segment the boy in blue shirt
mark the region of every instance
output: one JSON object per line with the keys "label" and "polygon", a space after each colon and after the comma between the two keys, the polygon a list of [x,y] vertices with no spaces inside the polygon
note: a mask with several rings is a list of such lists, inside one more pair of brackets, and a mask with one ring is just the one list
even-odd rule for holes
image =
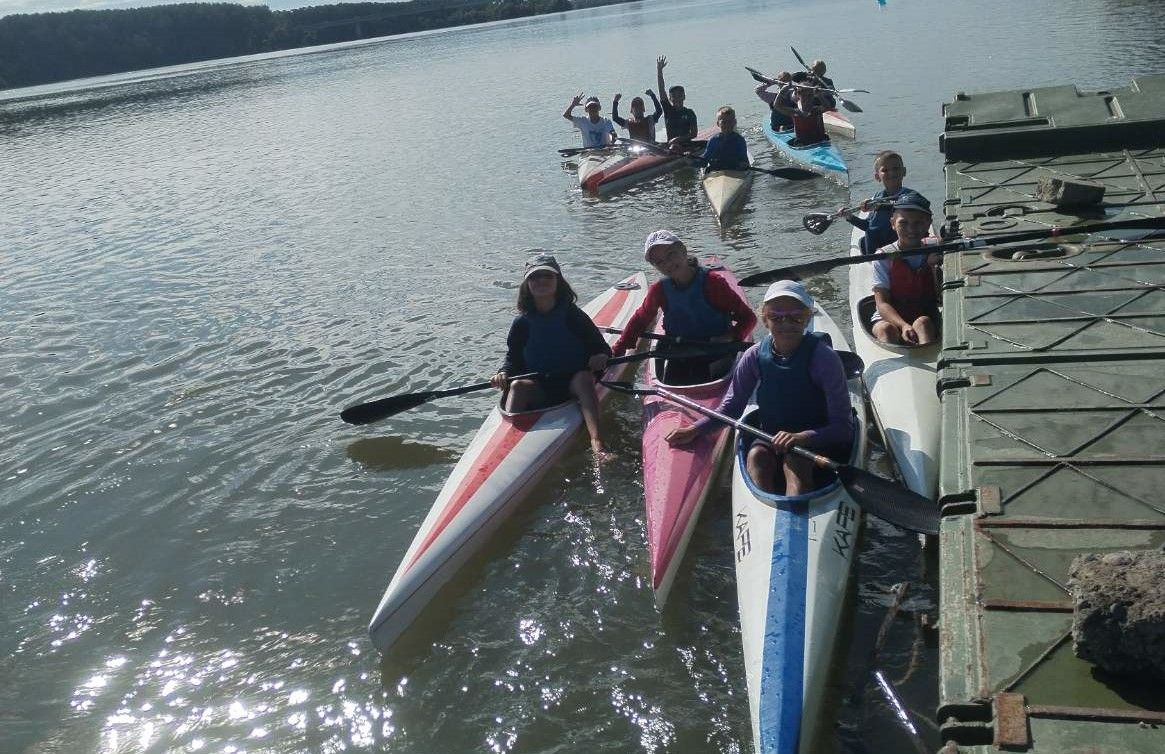
{"label": "boy in blue shirt", "polygon": [[750,165],[746,141],[736,130],[736,117],[734,109],[729,106],[722,106],[717,112],[716,122],[721,131],[708,140],[702,159],[706,162],[706,171],[723,170],[747,170]]}
{"label": "boy in blue shirt", "polygon": [[860,211],[873,212],[865,218],[861,218],[851,213],[845,214],[845,219],[851,224],[866,232],[861,244],[862,254],[872,254],[882,247],[897,240],[897,236],[891,224],[891,217],[893,210],[893,201],[905,193],[917,193],[903,186],[903,181],[906,171],[902,157],[896,152],[889,150],[883,150],[876,155],[874,163],[874,179],[883,186],[871,199],[864,200],[860,206]]}

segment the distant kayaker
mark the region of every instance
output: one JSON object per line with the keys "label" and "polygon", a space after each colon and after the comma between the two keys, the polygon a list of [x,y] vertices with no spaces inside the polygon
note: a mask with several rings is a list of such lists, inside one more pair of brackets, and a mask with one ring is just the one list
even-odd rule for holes
{"label": "distant kayaker", "polygon": [[618,107],[622,94],[617,92],[612,103],[612,119],[615,123],[628,131],[629,138],[652,143],[656,142],[656,125],[663,113],[661,103],[653,91],[649,89],[645,92],[654,104],[654,112],[651,116],[646,115],[644,99],[637,96],[632,99],[630,105],[631,117],[624,119],[619,116]]}
{"label": "distant kayaker", "polygon": [[829,140],[825,131],[822,113],[828,108],[822,92],[806,80],[799,84],[793,76],[794,93],[792,109],[780,104],[775,105],[786,115],[792,119],[795,136],[791,143],[795,146],[807,146]]}
{"label": "distant kayaker", "polygon": [[686,95],[684,87],[677,85],[673,86],[669,89],[665,87],[663,70],[667,63],[666,57],[660,55],[657,59],[657,83],[661,94],[666,92],[667,96],[662,103],[667,137],[669,144],[676,145],[695,139],[697,132],[697,118],[693,110],[684,106]]}
{"label": "distant kayaker", "polygon": [[[916,254],[875,261],[872,272],[874,297],[877,309],[871,318],[873,335],[881,341],[897,344],[925,345],[936,340],[939,330],[938,298],[936,282],[936,268],[943,258],[938,254]],[[891,223],[898,240],[877,250],[891,253],[922,248],[931,226],[932,218],[929,202],[917,192],[901,193],[894,202]]]}
{"label": "distant kayaker", "polygon": [[736,130],[737,121],[734,109],[729,106],[723,106],[717,110],[716,124],[721,131],[710,137],[702,157],[706,170],[747,170],[750,164],[746,140]]}
{"label": "distant kayaker", "polygon": [[[644,301],[628,321],[621,336],[612,346],[614,355],[621,355],[634,345],[662,310],[664,333],[675,338],[726,342],[746,340],[756,324],[756,318],[747,301],[719,272],[700,266],[680,239],[672,231],[660,229],[649,234],[644,242],[644,258],[665,277],[650,286]],[[667,361],[664,381],[675,386],[708,382],[720,376],[713,374],[716,362],[725,361],[725,357],[709,357]],[[721,376],[732,362],[729,356]],[[664,350],[677,344],[664,342]]]}
{"label": "distant kayaker", "polygon": [[587,116],[573,116],[573,109],[583,102],[584,95],[580,93],[571,100],[570,106],[563,112],[563,117],[572,123],[582,133],[583,148],[590,148],[606,146],[614,143],[616,136],[614,125],[610,119],[601,117],[601,105],[597,97],[592,96],[586,99],[584,108]]}
{"label": "distant kayaker", "polygon": [[[848,460],[853,438],[853,426],[845,373],[839,356],[823,337],[805,331],[812,314],[813,300],[800,282],[785,280],[770,285],[760,310],[761,323],[769,332],[763,340],[744,353],[734,369],[731,384],[717,411],[734,418],[741,417],[755,390],[761,429],[775,436],[772,443],[757,439],[750,446],[747,457],[747,472],[763,491],[793,496],[815,489],[812,462],[787,452],[793,446],[805,447],[842,462]],[[701,434],[720,425],[716,420],[705,418],[674,430],[665,438],[673,445],[687,444]]]}
{"label": "distant kayaker", "polygon": [[[611,350],[590,317],[576,305],[577,295],[563,277],[556,258],[549,254],[540,254],[527,261],[517,303],[519,314],[512,322],[507,339],[507,350],[502,366],[490,381],[496,387],[507,391],[504,408],[513,413],[565,403],[572,395],[577,399],[589,434],[592,450],[600,457],[604,452],[598,421],[598,404],[593,373],[604,371]],[[507,375],[541,371],[545,375],[538,379],[523,379],[507,382]]]}
{"label": "distant kayaker", "polygon": [[890,221],[893,210],[892,204],[901,194],[914,191],[902,185],[906,172],[903,159],[898,153],[891,150],[883,150],[875,156],[873,173],[874,179],[883,186],[871,199],[864,200],[859,207],[861,211],[871,213],[863,219],[852,213],[845,214],[845,220],[866,233],[861,242],[862,254],[871,254],[879,248],[898,240]]}
{"label": "distant kayaker", "polygon": [[[829,90],[835,90],[836,88],[832,79],[826,76],[826,63],[819,59],[814,61],[809,70],[809,82]],[[823,91],[821,94],[827,110],[836,109],[836,100],[831,92]]]}
{"label": "distant kayaker", "polygon": [[787,71],[782,71],[777,76],[774,83],[759,83],[754,90],[757,96],[770,107],[770,125],[773,131],[779,132],[790,130],[793,126],[793,119],[789,113],[795,108],[794,93],[796,88],[792,86],[792,75]]}

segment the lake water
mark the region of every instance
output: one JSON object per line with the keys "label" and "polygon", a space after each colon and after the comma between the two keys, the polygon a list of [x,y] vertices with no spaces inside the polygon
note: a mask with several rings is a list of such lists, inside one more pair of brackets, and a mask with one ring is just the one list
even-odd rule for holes
{"label": "lake water", "polygon": [[[706,509],[667,609],[657,614],[647,579],[635,401],[617,399],[604,417],[616,458],[596,481],[580,444],[394,655],[382,661],[364,634],[371,612],[443,481],[491,402],[484,394],[435,402],[364,429],[341,424],[336,412],[359,399],[477,381],[497,367],[523,261],[529,248],[554,249],[583,300],[643,265],[640,242],[650,229],[671,227],[699,253],[718,253],[740,274],[845,252],[844,225],[817,237],[800,230],[800,216],[868,197],[872,155],[890,147],[906,156],[908,184],[941,203],[940,103],[956,93],[1076,82],[1087,88],[1127,85],[1133,75],[1165,71],[1165,4],[1149,0],[641,2],[494,25],[0,94],[0,396],[0,752],[746,752],[752,749],[736,619],[727,495]],[[654,57],[668,55],[667,82],[684,84],[703,124],[720,104],[733,103],[760,164],[775,165],[758,127],[764,112],[743,65],[774,71],[795,66],[790,43],[808,58],[825,57],[838,86],[863,88],[856,141],[841,143],[855,180],[852,190],[759,177],[738,219],[720,231],[691,172],[675,174],[604,201],[582,196],[554,150],[579,143],[560,113],[576,91],[629,98],[654,85]],[[933,632],[918,627],[936,618],[936,566],[914,537],[873,520],[865,530],[837,692],[837,748],[849,752],[905,751],[911,746],[867,678],[874,666],[898,682],[932,750],[937,651]],[[911,593],[873,665],[869,651],[896,581],[911,581]],[[813,292],[841,315],[845,276],[813,279]]]}

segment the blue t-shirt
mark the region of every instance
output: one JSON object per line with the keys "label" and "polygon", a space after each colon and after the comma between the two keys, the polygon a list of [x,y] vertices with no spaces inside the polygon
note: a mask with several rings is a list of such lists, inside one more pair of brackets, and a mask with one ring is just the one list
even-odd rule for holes
{"label": "blue t-shirt", "polygon": [[743,170],[749,168],[749,161],[746,142],[743,136],[736,132],[714,134],[708,141],[703,157],[707,162],[706,170]]}

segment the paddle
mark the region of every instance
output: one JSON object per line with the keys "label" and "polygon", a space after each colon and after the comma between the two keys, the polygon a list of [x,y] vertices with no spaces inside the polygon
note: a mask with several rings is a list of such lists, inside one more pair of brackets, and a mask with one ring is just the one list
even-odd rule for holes
{"label": "paddle", "polygon": [[[487,381],[454,388],[423,391],[394,396],[354,405],[344,409],[340,415],[341,419],[349,424],[362,425],[380,420],[439,398],[459,395],[492,388],[491,382]],[[668,352],[648,351],[608,359],[608,366],[641,361],[659,356],[674,359],[698,357],[743,349],[751,344],[738,344],[730,343],[721,348],[689,349],[672,350]],[[510,377],[509,381],[539,377],[541,373],[531,372]]]}
{"label": "paddle", "polygon": [[[939,510],[934,502],[914,492],[852,465],[839,463],[801,447],[794,446],[790,451],[813,461],[817,466],[834,471],[852,499],[871,514],[904,529],[931,535],[938,534]],[[672,402],[771,442],[774,437],[757,428],[708,408],[694,401],[665,389],[605,380],[601,383],[614,390],[637,395],[654,394]]]}
{"label": "paddle", "polygon": [[[748,169],[754,171],[790,180],[804,180],[822,177],[818,174],[807,170],[791,167],[787,168],[767,169],[758,167],[751,164]],[[646,148],[665,154],[675,154],[665,146],[623,137],[624,142],[640,145]],[[707,164],[709,162],[700,155],[689,154],[679,155],[681,156]]]}
{"label": "paddle", "polygon": [[816,275],[839,267],[907,255],[946,254],[1000,245],[1126,229],[1165,229],[1165,216],[1152,218],[1144,218],[1051,228],[1000,235],[984,238],[964,238],[910,250],[891,253],[885,252],[820,260],[749,275],[739,280],[739,284],[746,287],[763,285],[783,279],[792,279]]}
{"label": "paddle", "polygon": [[[671,336],[663,333],[645,332],[640,334],[640,338],[678,344],[709,346],[726,345],[729,341],[715,341],[707,339],[689,338],[678,336]],[[608,327],[604,327],[599,329],[603,332],[613,334],[621,334],[624,332],[622,328]]]}
{"label": "paddle", "polygon": [[[851,89],[841,90],[831,89],[824,87],[814,87],[831,93],[835,95],[835,99],[846,109],[852,112],[862,112],[862,109],[855,103],[840,96],[841,92],[855,92],[870,93],[866,90],[860,89]],[[812,69],[792,45],[791,49],[796,58],[809,73],[813,73]]]}
{"label": "paddle", "polygon": [[[816,235],[820,235],[837,219],[856,212],[861,211],[861,206],[839,210],[831,214],[821,213],[810,213],[803,216],[802,223],[806,230]],[[876,200],[870,199],[870,210],[892,206],[894,200]]]}
{"label": "paddle", "polygon": [[561,156],[566,157],[575,156],[581,154],[610,151],[619,147],[616,145],[605,145],[597,147],[587,147],[565,148],[557,150]]}

